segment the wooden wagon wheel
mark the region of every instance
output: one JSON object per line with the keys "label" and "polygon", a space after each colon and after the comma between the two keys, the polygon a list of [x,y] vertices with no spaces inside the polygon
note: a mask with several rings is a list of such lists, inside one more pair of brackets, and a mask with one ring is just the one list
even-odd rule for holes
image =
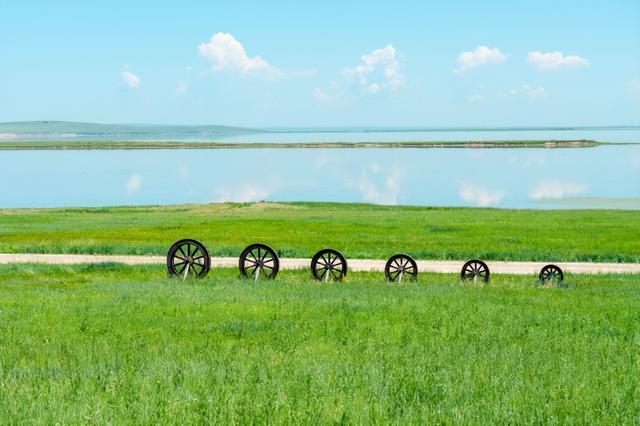
{"label": "wooden wagon wheel", "polygon": [[418,272],[417,263],[411,256],[404,254],[396,254],[389,258],[385,266],[385,275],[388,281],[392,282],[413,281],[417,279]]}
{"label": "wooden wagon wheel", "polygon": [[312,274],[317,280],[326,282],[332,280],[341,281],[346,276],[348,268],[346,260],[342,254],[336,250],[330,249],[323,249],[316,253],[312,259],[311,264],[311,268]]}
{"label": "wooden wagon wheel", "polygon": [[183,239],[173,244],[169,250],[166,263],[168,271],[170,275],[182,277],[184,279],[190,277],[203,278],[209,273],[211,263],[209,254],[204,245],[197,241],[192,239]]}
{"label": "wooden wagon wheel", "polygon": [[249,246],[241,253],[239,260],[239,268],[241,276],[254,279],[256,281],[263,279],[274,279],[278,273],[279,269],[279,259],[275,251],[270,247],[264,244],[257,243]]}

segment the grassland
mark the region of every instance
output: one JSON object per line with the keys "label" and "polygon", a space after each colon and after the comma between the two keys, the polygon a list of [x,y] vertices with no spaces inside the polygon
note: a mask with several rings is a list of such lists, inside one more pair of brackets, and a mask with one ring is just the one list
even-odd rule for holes
{"label": "grassland", "polygon": [[52,140],[39,141],[10,141],[0,141],[0,150],[120,150],[179,149],[260,149],[315,148],[421,148],[425,149],[432,148],[584,148],[595,147],[609,144],[590,140],[541,140],[491,141],[441,141],[387,142],[311,142],[269,143],[245,142],[211,142],[203,141],[199,142],[183,141],[107,141],[94,140],[80,141]]}
{"label": "grassland", "polygon": [[495,277],[490,286],[462,286],[453,275],[422,275],[417,284],[393,285],[383,282],[381,274],[354,273],[342,284],[321,284],[311,281],[308,271],[282,272],[276,281],[256,284],[238,279],[236,270],[214,270],[206,279],[190,283],[167,278],[162,267],[129,267],[113,265],[63,266],[0,266],[0,423],[114,423],[205,423],[414,423],[483,423],[630,424],[640,422],[640,276],[568,276],[562,288],[538,288],[534,277]]}
{"label": "grassland", "polygon": [[213,255],[236,256],[251,242],[266,242],[286,257],[311,257],[319,248],[334,247],[350,258],[386,258],[395,252],[406,252],[420,259],[465,259],[477,257],[489,260],[589,261],[640,262],[640,211],[581,210],[577,211],[506,210],[465,208],[432,208],[319,203],[254,203],[169,206],[165,207],[134,207],[17,210],[11,209],[0,210],[0,252],[116,254],[149,254],[164,255],[172,243],[181,238],[195,238],[202,241]]}

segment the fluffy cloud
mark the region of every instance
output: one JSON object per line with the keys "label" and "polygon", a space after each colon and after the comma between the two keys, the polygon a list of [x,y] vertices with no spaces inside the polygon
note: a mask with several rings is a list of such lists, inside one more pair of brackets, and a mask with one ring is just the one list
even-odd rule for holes
{"label": "fluffy cloud", "polygon": [[179,81],[176,86],[176,88],[175,90],[177,95],[183,95],[187,94],[188,90],[188,83],[184,81]]}
{"label": "fluffy cloud", "polygon": [[216,197],[215,202],[223,203],[224,202],[239,202],[243,203],[246,202],[263,201],[269,194],[268,190],[247,184],[233,191],[218,191],[218,196]]}
{"label": "fluffy cloud", "polygon": [[315,88],[313,92],[313,98],[322,103],[330,103],[340,98],[341,98],[341,93],[329,94],[319,88]]}
{"label": "fluffy cloud", "polygon": [[133,89],[138,88],[141,82],[141,80],[137,75],[132,72],[128,70],[126,70],[121,73],[122,80],[128,87]]}
{"label": "fluffy cloud", "polygon": [[504,196],[504,191],[484,188],[474,184],[463,183],[459,185],[459,197],[465,201],[473,203],[481,207],[486,207],[496,205],[501,201]]}
{"label": "fluffy cloud", "polygon": [[546,91],[543,87],[534,87],[527,84],[524,84],[522,87],[523,91],[529,98],[534,99],[542,98],[547,96],[547,92]]}
{"label": "fluffy cloud", "polygon": [[538,51],[528,52],[528,61],[540,70],[556,69],[562,67],[582,67],[590,65],[590,61],[577,55],[564,55],[560,52],[556,51],[556,52],[543,53]]}
{"label": "fluffy cloud", "polygon": [[219,32],[212,36],[209,42],[200,44],[198,48],[200,54],[210,61],[214,70],[221,71],[226,69],[234,71],[238,71],[244,74],[274,71],[274,68],[258,55],[252,58],[248,56],[242,44],[234,38],[231,34]]}
{"label": "fluffy cloud", "polygon": [[548,181],[540,181],[531,190],[528,197],[532,200],[551,199],[560,199],[569,196],[574,196],[585,192],[587,189],[587,185],[568,182]]}
{"label": "fluffy cloud", "polygon": [[400,61],[397,57],[397,52],[394,46],[390,44],[383,48],[377,49],[361,56],[361,64],[352,68],[344,68],[342,72],[344,76],[348,76],[355,77],[360,85],[364,88],[365,92],[371,94],[376,94],[384,90],[395,90],[405,85],[405,79],[402,70],[402,65]]}
{"label": "fluffy cloud", "polygon": [[519,95],[521,93],[533,100],[545,98],[548,95],[547,90],[540,86],[536,87],[525,84],[521,86],[521,91],[518,89],[511,89],[509,92],[510,95],[515,96]]}
{"label": "fluffy cloud", "polygon": [[457,66],[454,70],[454,73],[459,74],[467,70],[492,63],[500,63],[506,60],[507,56],[501,52],[498,48],[492,48],[485,46],[478,46],[475,50],[463,52],[457,57]]}
{"label": "fluffy cloud", "polygon": [[467,98],[467,101],[471,103],[480,103],[484,102],[484,97],[478,94],[473,94]]}
{"label": "fluffy cloud", "polygon": [[637,96],[640,96],[640,80],[636,79],[633,79],[630,84],[632,93]]}
{"label": "fluffy cloud", "polygon": [[129,196],[130,196],[137,192],[140,188],[142,184],[142,179],[141,175],[137,173],[134,173],[130,175],[125,184],[125,190]]}

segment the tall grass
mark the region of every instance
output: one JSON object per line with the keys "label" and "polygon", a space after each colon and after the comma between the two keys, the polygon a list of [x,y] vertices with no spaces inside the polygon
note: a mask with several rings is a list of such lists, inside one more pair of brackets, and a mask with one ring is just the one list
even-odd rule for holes
{"label": "tall grass", "polygon": [[496,276],[490,286],[461,285],[455,275],[421,275],[417,284],[388,285],[380,274],[354,273],[342,284],[322,284],[312,281],[308,271],[282,272],[276,281],[258,284],[238,279],[236,270],[214,270],[205,280],[186,282],[167,278],[161,267],[128,267],[110,264],[95,266],[0,266],[0,423],[295,423],[600,423],[611,424],[640,422],[640,276],[568,276],[564,287],[541,288],[534,277]]}

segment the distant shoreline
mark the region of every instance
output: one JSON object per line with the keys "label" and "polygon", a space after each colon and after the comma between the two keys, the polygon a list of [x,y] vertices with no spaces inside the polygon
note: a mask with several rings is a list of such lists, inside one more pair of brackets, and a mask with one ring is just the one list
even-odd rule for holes
{"label": "distant shoreline", "polygon": [[600,142],[592,140],[533,140],[529,141],[453,141],[377,142],[321,142],[261,143],[249,142],[245,143],[237,142],[232,143],[224,142],[133,141],[0,141],[0,150],[20,151],[25,150],[133,150],[200,149],[263,149],[267,148],[282,149],[341,149],[374,148],[378,149],[401,148],[426,149],[431,148],[475,148],[479,149],[498,148],[588,148],[606,145],[633,145],[633,143],[616,143]]}

